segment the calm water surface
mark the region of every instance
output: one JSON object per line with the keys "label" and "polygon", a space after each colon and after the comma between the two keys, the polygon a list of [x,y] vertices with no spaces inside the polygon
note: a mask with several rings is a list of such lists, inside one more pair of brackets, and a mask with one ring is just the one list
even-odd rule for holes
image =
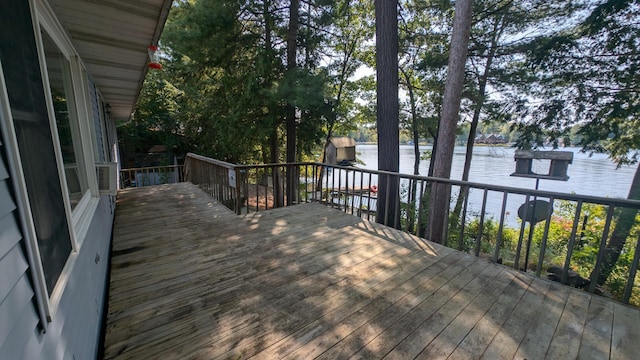
{"label": "calm water surface", "polygon": [[[635,171],[637,166],[623,166],[619,168],[604,154],[595,154],[591,156],[579,152],[579,148],[565,148],[564,151],[574,151],[574,160],[568,169],[569,181],[563,181],[541,180],[539,189],[545,190],[596,196],[619,198],[626,198]],[[469,180],[475,182],[532,189],[535,187],[535,179],[514,177],[509,175],[515,171],[514,149],[505,147],[476,146],[474,151]],[[358,158],[366,164],[358,166],[368,169],[377,169],[377,145],[357,145]],[[412,174],[414,160],[413,147],[408,145],[400,145],[400,172],[406,174]],[[452,166],[452,179],[460,180],[462,175],[465,151],[465,146],[459,146],[455,148]],[[428,160],[421,160],[420,175],[426,175],[428,170]],[[431,150],[431,146],[421,146],[420,151]],[[534,171],[543,172],[541,168],[537,169],[534,162]],[[542,166],[541,162],[536,166]]]}
{"label": "calm water surface", "polygon": [[[539,188],[543,190],[584,195],[618,198],[626,198],[637,166],[623,166],[619,168],[605,155],[601,154],[588,155],[580,152],[578,148],[565,148],[564,151],[574,151],[573,163],[568,168],[569,181],[540,180]],[[476,146],[474,151],[469,180],[474,182],[530,189],[535,189],[535,179],[509,176],[515,169],[514,157],[515,149],[506,147]],[[366,164],[357,166],[368,169],[377,169],[377,145],[357,145],[358,159]],[[412,174],[414,160],[413,147],[409,145],[400,145],[400,172],[406,174]],[[465,146],[459,146],[455,148],[452,166],[452,179],[460,180],[462,175],[465,152]],[[514,195],[509,198],[507,208],[507,223],[514,224],[517,220],[515,214],[516,210],[524,201],[524,197]],[[489,192],[487,211],[495,217],[499,216],[502,199],[502,194]],[[482,200],[481,190],[470,196],[470,207],[476,211],[480,209]],[[534,172],[541,173],[546,172],[548,165],[541,162],[534,162]],[[420,167],[420,175],[426,175],[428,170],[428,160],[422,160]],[[431,146],[420,146],[421,152],[431,150]]]}

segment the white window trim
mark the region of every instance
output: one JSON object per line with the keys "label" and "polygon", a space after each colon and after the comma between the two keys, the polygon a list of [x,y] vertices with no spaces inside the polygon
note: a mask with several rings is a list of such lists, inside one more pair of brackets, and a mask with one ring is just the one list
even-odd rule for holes
{"label": "white window trim", "polygon": [[[93,149],[96,142],[91,131],[92,118],[91,107],[91,103],[87,81],[87,71],[77,54],[72,62],[72,66],[79,75],[75,78],[77,85],[78,92],[77,96],[81,98],[81,103],[85,106],[78,106],[80,119],[85,119],[85,121],[80,121],[81,141],[83,152],[84,160],[86,164],[96,164],[94,150],[86,151],[89,149]],[[92,166],[88,170],[87,178],[90,191],[93,197],[100,197],[97,181],[97,175]]]}
{"label": "white window trim", "polygon": [[[92,114],[90,110],[90,101],[86,84],[86,70],[76,52],[70,39],[51,8],[45,0],[35,0],[37,12],[35,19],[37,24],[36,35],[39,56],[44,59],[42,41],[40,37],[43,29],[52,39],[69,62],[74,96],[72,100],[80,139],[81,155],[76,159],[76,163],[82,163],[79,167],[87,181],[88,189],[74,209],[71,208],[64,171],[61,172],[63,195],[69,224],[72,224],[72,244],[75,251],[79,250],[85,238],[92,218],[99,201],[99,193],[95,168],[95,158],[94,149],[97,142],[94,138],[91,129]],[[55,115],[51,101],[50,90],[46,68],[41,65],[41,69],[45,83],[45,93],[49,110],[56,157],[64,170],[64,165],[62,160],[59,139],[57,132],[57,126],[53,120]],[[41,59],[41,64],[45,63]]]}
{"label": "white window trim", "polygon": [[[71,217],[72,209],[70,202],[70,195],[68,190],[65,171],[58,131],[55,121],[55,110],[52,100],[52,96],[46,62],[42,37],[42,31],[44,31],[50,36],[68,62],[69,56],[68,49],[66,49],[60,35],[56,33],[54,28],[49,27],[46,20],[51,21],[46,14],[46,10],[42,10],[42,5],[35,8],[40,12],[36,14],[34,25],[34,29],[36,44],[44,90],[50,127],[54,148],[59,177],[67,222],[70,226],[71,242],[73,252],[78,252],[79,245],[72,227],[73,222]],[[75,114],[78,111],[72,109]],[[73,107],[73,104],[68,105]]]}
{"label": "white window trim", "polygon": [[95,159],[93,151],[88,151],[88,149],[92,149],[94,140],[91,135],[90,122],[91,118],[89,114],[90,102],[87,83],[86,82],[86,69],[78,55],[74,55],[72,59],[71,64],[72,72],[76,74],[73,78],[76,91],[78,117],[79,121],[80,141],[82,148],[82,161],[86,164],[91,164],[86,169],[86,175],[89,191],[85,193],[82,199],[74,210],[73,217],[73,227],[77,234],[78,241],[82,246],[87,233],[92,219],[99,202],[100,195],[98,187],[97,176],[95,169]]}
{"label": "white window trim", "polygon": [[86,237],[90,224],[99,202],[99,198],[95,197],[87,190],[82,199],[77,205],[72,215],[73,223],[73,227],[77,237],[81,241],[80,246]]}

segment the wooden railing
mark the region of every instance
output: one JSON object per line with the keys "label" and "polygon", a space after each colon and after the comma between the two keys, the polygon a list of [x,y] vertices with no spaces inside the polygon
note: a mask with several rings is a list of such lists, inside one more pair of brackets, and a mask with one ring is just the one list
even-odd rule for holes
{"label": "wooden railing", "polygon": [[176,183],[184,181],[183,171],[184,165],[170,165],[168,166],[162,166],[146,167],[122,169],[120,172],[120,187],[123,188],[136,187],[151,186],[155,185]]}
{"label": "wooden railing", "polygon": [[[185,180],[197,185],[238,214],[309,202],[317,202],[348,213],[385,224],[425,238],[429,238],[429,209],[430,193],[435,184],[446,184],[451,190],[451,205],[446,216],[447,224],[443,238],[446,245],[524,271],[530,272],[595,293],[604,294],[623,302],[640,305],[640,284],[635,280],[640,254],[640,220],[636,215],[640,209],[640,201],[606,198],[509,187],[452,180],[314,163],[298,163],[251,165],[235,165],[189,153],[185,163]],[[611,250],[606,248],[616,225],[623,226],[624,216],[632,222],[626,225],[630,231],[620,252],[620,259],[608,269]],[[598,285],[599,276],[611,270],[606,286]],[[286,176],[289,172],[297,181],[287,190]]]}

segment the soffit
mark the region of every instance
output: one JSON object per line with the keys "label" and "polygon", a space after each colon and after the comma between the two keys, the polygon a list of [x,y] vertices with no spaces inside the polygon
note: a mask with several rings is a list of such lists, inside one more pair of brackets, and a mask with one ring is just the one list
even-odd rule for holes
{"label": "soffit", "polygon": [[111,107],[112,117],[116,119],[129,119],[147,70],[148,56],[148,46],[157,43],[163,28],[172,0],[49,0],[50,3],[58,18],[70,36],[75,47],[105,100]]}

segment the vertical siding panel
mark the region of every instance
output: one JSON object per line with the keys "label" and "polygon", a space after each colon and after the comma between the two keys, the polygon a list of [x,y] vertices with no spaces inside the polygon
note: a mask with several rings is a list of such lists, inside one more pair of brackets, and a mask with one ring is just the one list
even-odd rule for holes
{"label": "vertical siding panel", "polygon": [[[0,161],[0,180],[6,180],[9,176],[7,168],[6,170],[6,165],[4,164],[4,160]],[[0,138],[0,148],[2,148],[3,144]]]}
{"label": "vertical siding panel", "polygon": [[0,219],[0,258],[3,258],[22,238],[18,225],[14,216],[12,214],[4,217]]}
{"label": "vertical siding panel", "polygon": [[24,272],[28,269],[28,265],[22,252],[22,249],[18,246],[16,246],[0,260],[0,274],[2,274],[2,280],[0,283],[0,307],[4,300],[10,293]]}
{"label": "vertical siding panel", "polygon": [[5,342],[0,349],[0,354],[6,354],[6,357],[1,357],[4,359],[20,359],[25,350],[25,347],[30,338],[35,334],[34,330],[37,326],[39,319],[32,306],[25,308],[23,312],[17,315],[16,323]]}
{"label": "vertical siding panel", "polygon": [[0,218],[11,215],[11,214],[16,208],[15,204],[13,200],[6,180],[0,180]]}
{"label": "vertical siding panel", "polygon": [[97,153],[98,157],[97,156],[98,161],[103,162],[105,161],[104,144],[103,134],[101,124],[100,107],[99,100],[96,88],[94,83],[89,77],[88,81],[89,85],[91,105],[92,111],[92,116],[93,126],[96,138]]}
{"label": "vertical siding panel", "polygon": [[69,279],[55,316],[49,325],[46,335],[41,339],[32,335],[21,358],[26,360],[37,359],[93,359],[97,357],[98,346],[101,335],[102,312],[105,299],[107,268],[113,218],[110,212],[110,200],[108,196],[102,196],[88,231],[86,239],[79,251],[73,271]]}
{"label": "vertical siding panel", "polygon": [[[29,310],[28,307],[32,307],[31,299],[32,299],[34,292],[25,273],[18,281],[7,298],[5,298],[0,307],[0,319],[4,319],[0,324],[0,349],[5,348],[5,343],[10,337],[11,332],[18,328],[20,319],[19,315],[24,313]],[[31,330],[27,333],[23,333],[22,336],[27,337],[31,334]]]}
{"label": "vertical siding panel", "polygon": [[10,186],[9,172],[5,163],[4,145],[0,142],[0,359],[8,359],[19,358],[24,351],[25,344],[35,335],[39,318],[32,300],[34,293],[28,278],[27,271],[29,267],[21,245],[22,237],[20,229],[16,219],[16,206]]}

